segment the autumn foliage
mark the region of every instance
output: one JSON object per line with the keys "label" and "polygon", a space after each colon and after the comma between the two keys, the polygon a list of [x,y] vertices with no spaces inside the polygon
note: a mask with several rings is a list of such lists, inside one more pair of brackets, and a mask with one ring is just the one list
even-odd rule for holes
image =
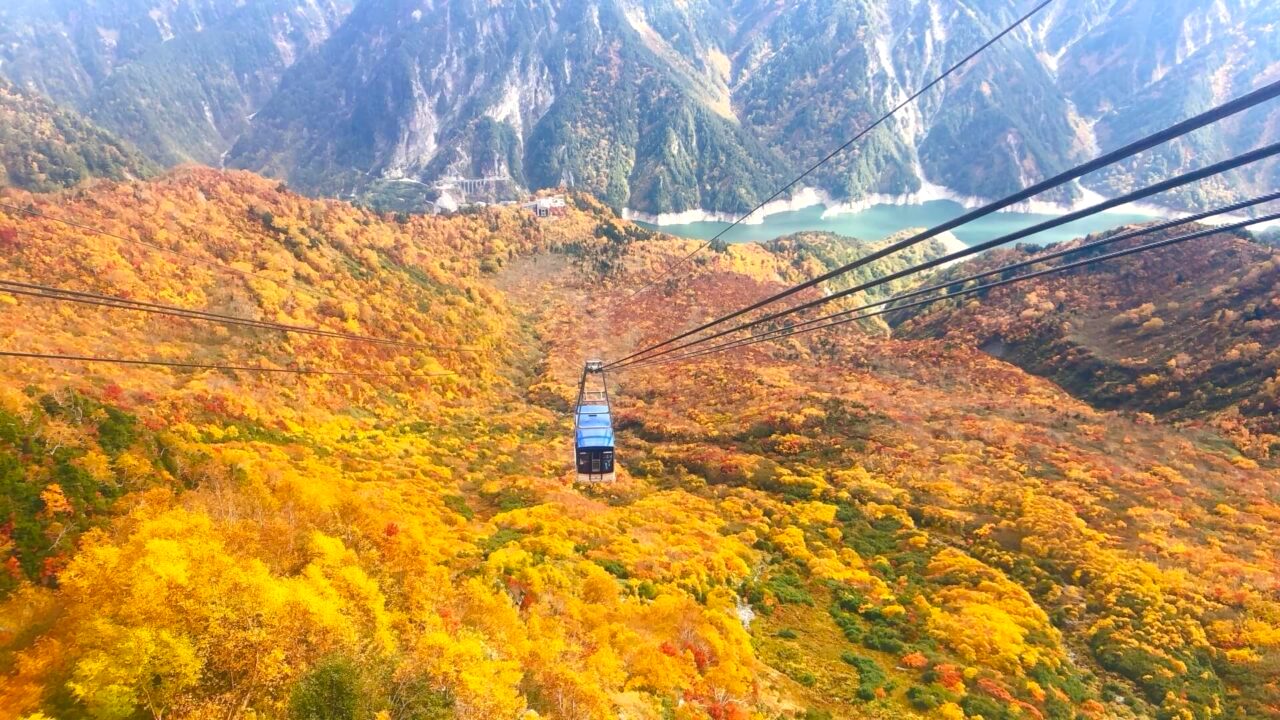
{"label": "autumn foliage", "polygon": [[[1094,409],[1054,385],[959,342],[889,339],[873,326],[681,365],[615,374],[621,479],[611,487],[572,486],[567,406],[584,356],[615,356],[777,288],[798,274],[794,245],[736,246],[701,257],[687,281],[630,299],[638,282],[693,247],[630,227],[590,200],[577,199],[566,217],[542,222],[516,209],[491,208],[446,218],[398,218],[299,197],[253,175],[187,170],[147,183],[106,186],[58,197],[14,196],[9,199],[148,243],[127,242],[12,214],[0,214],[0,239],[15,236],[17,250],[1,257],[2,277],[425,344],[424,348],[380,346],[59,304],[0,292],[0,348],[56,352],[405,373],[378,379],[0,360],[0,718],[611,718],[743,720],[761,718],[1221,718],[1275,716],[1280,655],[1277,549],[1280,479],[1267,458],[1250,459],[1211,427],[1174,428],[1160,418]],[[444,371],[457,376],[415,381],[412,374]]]}

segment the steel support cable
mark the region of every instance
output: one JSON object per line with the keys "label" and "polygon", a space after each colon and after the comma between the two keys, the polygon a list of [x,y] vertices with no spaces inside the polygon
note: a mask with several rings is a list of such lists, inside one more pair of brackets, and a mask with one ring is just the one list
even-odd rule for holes
{"label": "steel support cable", "polygon": [[[783,317],[829,303],[856,293],[1005,244],[1126,204],[1142,200],[1156,194],[1180,187],[1280,153],[1280,143],[1273,143],[1226,160],[1168,179],[1147,187],[1037,224],[910,267],[784,310],[776,312],[652,354],[644,359],[653,359]],[[619,361],[609,367],[625,367],[630,364]]]}
{"label": "steel support cable", "polygon": [[476,352],[471,348],[423,344],[351,333],[342,332],[208,312],[89,292],[69,290],[50,286],[0,279],[0,292],[45,299],[142,312],[205,321],[345,340],[426,350],[452,350],[462,352]]}
{"label": "steel support cable", "polygon": [[184,369],[201,369],[290,374],[367,378],[381,378],[396,377],[409,379],[420,378],[430,378],[456,376],[457,372],[432,373],[362,372],[307,368],[278,368],[258,366],[244,366],[180,362],[61,354],[48,354],[12,351],[0,351],[0,357],[115,364],[157,366]]}
{"label": "steel support cable", "polygon": [[977,219],[1004,209],[1146,150],[1243,111],[1280,95],[1280,79],[1251,92],[1217,106],[1205,112],[1182,121],[1026,188],[1004,198],[987,204],[927,230],[922,231],[842,266],[687,331],[609,363],[606,367],[613,367],[694,335],[795,294]]}
{"label": "steel support cable", "polygon": [[733,348],[725,348],[718,350],[707,350],[639,366],[629,366],[623,369],[660,366],[670,362],[694,359],[726,350],[818,331],[901,310],[905,310],[988,290],[1006,285],[1115,259],[1225,232],[1241,229],[1254,224],[1280,220],[1280,212],[1262,216],[1141,245],[1106,254],[1040,270],[1024,275],[992,282],[932,298],[927,298],[903,305],[886,308],[865,314],[838,320],[825,325],[802,329],[776,337],[758,339],[748,343],[735,344]]}
{"label": "steel support cable", "polygon": [[720,238],[795,186],[821,167],[849,148],[866,135],[887,121],[903,108],[940,83],[1001,39],[1017,28],[1054,0],[1044,0],[1031,10],[956,63],[869,125],[862,129],[848,141],[814,164],[745,214],[735,220],[693,251],[665,269],[655,278],[630,295],[634,298],[652,287],[707,248],[712,246]]}
{"label": "steel support cable", "polygon": [[[1237,211],[1275,200],[1280,200],[1280,190],[1219,208],[1117,234],[1077,246],[1032,257],[1026,260],[921,288],[861,306],[767,331],[698,350],[677,357],[683,359],[710,352],[729,349],[780,333],[789,334],[793,331],[812,325],[928,294],[936,291],[1024,268],[1066,256],[1085,252],[1133,238],[1152,234],[1178,226]],[[650,363],[640,362],[622,367],[644,367]],[[652,364],[661,364],[662,360],[657,360]]]}

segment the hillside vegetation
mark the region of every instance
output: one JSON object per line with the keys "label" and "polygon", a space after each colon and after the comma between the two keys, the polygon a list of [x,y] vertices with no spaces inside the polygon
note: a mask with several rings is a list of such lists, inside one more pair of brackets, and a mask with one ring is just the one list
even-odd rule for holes
{"label": "hillside vegetation", "polygon": [[[905,337],[939,337],[977,347],[1047,377],[1099,407],[1141,410],[1185,420],[1212,418],[1223,427],[1232,427],[1238,441],[1258,454],[1280,457],[1280,349],[1280,297],[1275,290],[1280,279],[1280,252],[1245,233],[1221,235],[1074,271],[996,289],[978,298],[974,296],[928,307],[924,314],[892,318]],[[954,277],[1033,256],[1042,248],[1027,246],[994,253],[950,270]],[[1194,228],[1164,232],[1156,238],[1190,232]]]}
{"label": "hillside vegetation", "polygon": [[1269,718],[1280,705],[1275,668],[1280,660],[1277,548],[1280,482],[1273,463],[1207,427],[1171,428],[1144,416],[1094,409],[1044,380],[958,342],[889,339],[858,331],[614,377],[622,472],[615,486],[571,485],[569,405],[584,357],[612,357],[780,288],[857,246],[743,245],[699,256],[688,276],[631,300],[635,284],[695,247],[624,224],[594,200],[576,196],[566,217],[543,222],[511,208],[439,218],[381,216],[340,203],[306,200],[252,175],[185,170],[153,182],[101,186],[60,201],[10,192],[7,198],[181,253],[176,254],[0,213],[0,276],[439,346],[435,349],[396,348],[63,305],[0,293],[0,348],[187,361],[406,373],[403,377],[302,376],[0,359],[0,593],[0,718],[373,718],[742,720],[748,718]]}
{"label": "hillside vegetation", "polygon": [[0,8],[0,73],[21,86],[32,88],[91,119],[144,152],[153,161],[167,166],[191,162],[216,165],[274,91],[284,71],[311,48],[321,43],[351,10],[351,0],[102,0],[85,3],[15,0]]}
{"label": "hillside vegetation", "polygon": [[74,186],[90,178],[124,179],[132,177],[144,177],[154,172],[155,167],[133,148],[80,116],[60,108],[50,101],[35,94],[21,90],[0,76],[0,170],[0,187],[12,187],[41,192]]}

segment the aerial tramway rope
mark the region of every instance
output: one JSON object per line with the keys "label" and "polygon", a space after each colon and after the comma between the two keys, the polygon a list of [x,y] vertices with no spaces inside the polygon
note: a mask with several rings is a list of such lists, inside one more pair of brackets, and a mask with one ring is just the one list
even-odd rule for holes
{"label": "aerial tramway rope", "polygon": [[431,378],[457,376],[456,372],[431,373],[350,371],[314,368],[283,368],[260,366],[247,366],[197,363],[169,361],[62,354],[50,354],[14,351],[0,351],[0,357],[7,357],[56,361],[63,361],[151,366],[185,369],[198,369],[308,375],[366,378],[381,378],[396,377],[408,379]]}
{"label": "aerial tramway rope", "polygon": [[463,352],[476,352],[471,348],[425,344],[329,330],[183,308],[120,297],[65,289],[45,285],[0,279],[0,292],[34,298],[141,312],[201,321],[215,322],[235,326],[242,326],[344,340],[425,350],[453,350]]}
{"label": "aerial tramway rope", "polygon": [[[1066,250],[1032,258],[984,272],[946,282],[812,321],[835,320],[824,325],[805,327],[808,323],[768,332],[679,356],[631,365],[620,369],[645,368],[699,357],[830,328],[899,311],[927,305],[1054,273],[1086,266],[1213,235],[1245,228],[1251,225],[1280,219],[1280,212],[1205,229],[1079,261],[1036,271],[1031,273],[954,291],[938,297],[928,298],[900,305],[894,303],[938,289],[960,286],[977,279],[988,277],[1039,264],[1066,255],[1091,250],[1110,243],[1148,233],[1142,232],[1127,233]],[[866,310],[892,304],[892,306],[873,312],[853,315]],[[1270,199],[1280,198],[1280,193],[1275,193]]]}
{"label": "aerial tramway rope", "polygon": [[816,277],[793,286],[762,300],[609,363],[608,368],[624,367],[643,359],[648,360],[825,303],[864,289],[1000,244],[1009,242],[1130,202],[1280,153],[1280,144],[1273,144],[1087,208],[1036,225],[948,256],[940,260],[921,264],[866,285],[847,290],[748,322],[661,352],[655,351],[788,297],[979,218],[1013,205],[1143,151],[1201,128],[1280,95],[1280,80],[1244,95],[1005,197],[927,230],[920,232]]}
{"label": "aerial tramway rope", "polygon": [[1032,9],[953,65],[857,133],[853,137],[821,159],[746,213],[735,220],[693,251],[668,267],[656,277],[631,294],[629,298],[634,298],[660,283],[663,279],[714,244],[727,233],[797,185],[821,167],[852,146],[870,132],[884,123],[909,104],[953,74],[998,41],[1013,31],[1052,2],[1054,0],[1044,0]]}
{"label": "aerial tramway rope", "polygon": [[280,278],[274,278],[237,268],[224,263],[166,247],[162,245],[108,231],[83,223],[55,216],[30,208],[0,202],[0,209],[27,215],[123,242],[137,245],[210,267],[217,270],[237,275],[247,279],[261,281],[294,288],[313,295],[317,295],[334,300],[342,300],[339,297],[319,288]]}
{"label": "aerial tramway rope", "polygon": [[[770,340],[783,339],[808,326],[848,316],[878,307],[890,305],[931,293],[997,275],[1001,275],[1062,257],[1086,252],[1127,240],[1151,234],[1211,217],[1235,212],[1275,200],[1280,200],[1280,191],[1206,211],[1112,235],[1080,245],[1031,257],[1025,260],[959,278],[951,279],[854,308],[759,333],[748,337],[733,340],[669,359],[682,360]],[[664,359],[659,358],[651,362],[642,361],[618,369],[646,367],[664,363]],[[1217,228],[1211,232],[1222,232],[1225,228]],[[896,305],[888,311],[902,309]]]}

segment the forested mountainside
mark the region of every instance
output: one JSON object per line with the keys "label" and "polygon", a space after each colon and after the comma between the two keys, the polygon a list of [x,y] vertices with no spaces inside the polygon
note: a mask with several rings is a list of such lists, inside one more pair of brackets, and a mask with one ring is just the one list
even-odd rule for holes
{"label": "forested mountainside", "polygon": [[76,185],[89,178],[97,177],[121,180],[133,177],[144,177],[156,171],[157,167],[129,145],[74,113],[60,108],[46,98],[18,88],[0,76],[0,171],[0,187],[14,186],[33,191],[47,191]]}
{"label": "forested mountainside", "polygon": [[[1237,0],[1209,3],[1183,1],[1166,3],[1116,2],[1105,20],[1093,17],[1094,29],[1073,41],[1046,41],[1045,51],[1056,54],[1060,82],[1084,117],[1098,117],[1094,129],[1097,143],[1107,148],[1162,128],[1212,103],[1220,103],[1249,87],[1280,80],[1280,4]],[[1221,158],[1276,140],[1280,126],[1280,111],[1268,103],[1227,120],[1216,132],[1199,132],[1101,173],[1092,185],[1104,193],[1114,194],[1166,177],[1174,168],[1186,168],[1190,159]],[[1269,189],[1280,182],[1280,165],[1270,160],[1251,172],[1234,173],[1173,193],[1184,206],[1200,206]],[[1087,12],[1086,2],[1058,8],[1059,13]]]}
{"label": "forested mountainside", "polygon": [[[289,72],[275,101],[267,107],[231,155],[233,164],[278,175],[315,192],[358,192],[374,178],[430,182],[451,177],[497,177],[519,187],[570,185],[592,191],[612,204],[655,214],[695,209],[743,211],[768,195],[761,192],[825,155],[848,135],[972,50],[1013,17],[1014,9],[958,0],[931,0],[907,6],[879,0],[796,3],[542,0],[490,8],[460,1],[424,7],[406,0],[371,4],[355,12],[319,55]],[[925,179],[965,196],[999,196],[1052,173],[1100,147],[1109,148],[1273,78],[1277,54],[1275,4],[1248,0],[1215,4],[1141,1],[1053,6],[1033,27],[998,44],[982,59],[810,179],[810,185],[839,200],[917,192]],[[1260,109],[1219,131],[1207,132],[1085,183],[1103,194],[1119,193],[1139,180],[1188,166],[1190,157],[1221,157],[1274,134],[1273,110]],[[1277,165],[1175,198],[1193,206],[1275,181]],[[1079,192],[1069,190],[1050,199],[1071,200]]]}
{"label": "forested mountainside", "polygon": [[[309,193],[362,198],[435,199],[438,181],[488,179],[469,195],[490,200],[561,185],[593,192],[612,206],[653,214],[693,210],[741,212],[974,48],[1026,7],[962,0],[854,0],[778,3],[755,0],[525,0],[512,3],[319,0],[102,0],[81,12],[69,1],[19,0],[0,7],[0,74],[76,109],[165,165],[192,161],[248,168],[278,177]],[[963,196],[995,197],[1276,78],[1280,60],[1280,8],[1265,0],[1092,0],[1052,4],[1021,29],[809,179],[807,185],[839,201],[946,189]],[[1209,158],[1219,159],[1275,137],[1278,111],[1263,106],[1084,181],[1086,187],[1109,196]],[[1196,206],[1270,187],[1280,178],[1280,165],[1271,162],[1175,195],[1169,203]],[[1046,198],[1065,202],[1081,196],[1077,187]]]}
{"label": "forested mountainside", "polygon": [[[280,93],[231,155],[236,165],[285,175],[300,186],[332,191],[336,179],[356,186],[368,175],[427,180],[443,176],[506,177],[523,186],[572,185],[593,191],[611,204],[657,213],[702,208],[742,212],[764,198],[785,174],[830,152],[833,138],[867,122],[910,83],[920,83],[982,42],[992,25],[982,17],[960,12],[949,24],[954,41],[915,32],[930,26],[928,7],[906,18],[881,3],[799,3],[781,10],[766,4],[589,2],[549,0],[494,9],[466,3],[442,3],[427,11],[407,1],[370,4],[356,11],[323,52],[287,75]],[[1020,167],[1031,173],[1067,162],[1077,143],[1065,107],[1031,48],[1016,44],[1002,47],[952,99],[972,104],[963,114],[937,102],[890,132],[878,135],[813,181],[836,197],[917,191],[922,157],[931,173],[971,193],[994,193],[1018,179]],[[1000,137],[1014,127],[1035,129],[1019,138],[1016,150],[979,166],[957,156],[978,146],[1007,147]],[[348,68],[335,82],[333,67]],[[999,73],[1005,83],[987,83]]]}
{"label": "forested mountainside", "polygon": [[[423,347],[379,345],[74,306],[0,292],[0,348],[268,367],[392,373],[391,377],[319,376],[0,359],[0,718],[256,717],[533,719],[962,718],[1266,718],[1278,712],[1280,489],[1274,432],[1259,424],[1249,436],[1230,415],[1188,406],[1196,422],[1175,426],[1142,413],[1094,408],[1049,382],[970,346],[978,337],[901,339],[858,328],[615,376],[621,480],[608,488],[571,485],[569,406],[584,356],[617,357],[682,327],[740,306],[865,249],[838,237],[735,246],[699,256],[680,280],[631,298],[634,289],[695,247],[624,223],[588,195],[573,196],[566,216],[542,221],[514,208],[490,208],[448,217],[381,216],[340,202],[306,199],[252,174],[186,169],[147,183],[102,184],[49,197],[6,191],[4,199],[144,241],[136,244],[0,211],[0,276],[412,343]],[[1245,239],[1218,236],[1202,245],[1239,280],[1218,292],[1224,278],[1189,271],[1178,301],[1194,316],[1221,294],[1253,293],[1275,264]],[[1157,267],[1134,275],[1142,294],[1060,298],[1144,317],[1144,297],[1159,298],[1155,313],[1172,320]],[[1239,331],[1261,333],[1277,312],[1268,304]],[[999,311],[1012,300],[995,295],[981,300]]]}
{"label": "forested mountainside", "polygon": [[193,162],[217,166],[261,105],[272,95],[284,70],[329,34],[350,10],[351,0],[105,0],[88,4],[66,0],[17,0],[0,6],[0,72],[19,86],[45,94],[137,146],[153,160],[164,165]]}
{"label": "forested mountainside", "polygon": [[[729,117],[727,104],[715,109],[706,103],[715,91],[725,98],[724,79],[703,81],[706,96],[692,94],[688,84],[703,72],[678,53],[660,57],[631,26],[629,11],[612,2],[538,2],[501,5],[449,2],[427,5],[411,0],[361,4],[333,40],[289,74],[280,91],[256,118],[251,132],[234,148],[230,160],[236,165],[283,176],[299,186],[328,193],[357,191],[372,177],[429,181],[444,176],[505,178],[516,187],[572,186],[588,189],[618,207],[644,196],[663,206],[745,208],[763,194],[780,170],[777,159]],[[679,63],[685,75],[677,74],[670,63]]]}

